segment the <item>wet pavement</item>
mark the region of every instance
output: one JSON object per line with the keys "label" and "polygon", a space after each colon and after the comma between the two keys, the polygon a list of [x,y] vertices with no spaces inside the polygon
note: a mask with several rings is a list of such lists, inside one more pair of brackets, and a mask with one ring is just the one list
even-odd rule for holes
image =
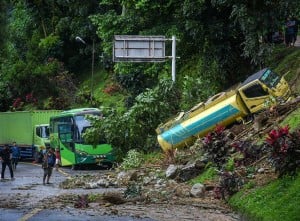
{"label": "wet pavement", "polygon": [[157,221],[157,220],[146,218],[141,219],[128,216],[109,216],[103,215],[99,216],[96,214],[86,214],[82,213],[82,214],[75,213],[73,214],[67,211],[55,210],[43,210],[38,212],[34,214],[28,213],[23,213],[25,212],[21,210],[11,209],[0,209],[0,220],[3,221],[16,221],[14,220],[23,221],[27,220],[30,221],[85,221]]}
{"label": "wet pavement", "polygon": [[[209,204],[203,206],[201,203],[193,205],[173,204],[159,202],[155,204],[129,203],[118,205],[106,205],[95,202],[89,204],[88,208],[74,208],[74,201],[70,200],[70,196],[101,194],[109,192],[119,192],[123,193],[125,189],[117,188],[105,188],[85,189],[81,188],[69,189],[60,189],[59,184],[70,177],[79,176],[92,176],[94,175],[101,176],[107,173],[112,173],[105,170],[72,170],[69,168],[60,168],[58,172],[54,170],[50,182],[53,184],[45,185],[42,184],[43,169],[39,165],[28,163],[20,163],[15,173],[15,180],[6,179],[0,182],[0,221],[7,221],[15,220],[24,221],[39,221],[52,220],[58,221],[62,220],[67,221],[87,220],[124,221],[175,221],[173,220],[188,221],[200,220],[203,221],[234,221],[239,220],[239,217],[229,211],[210,207]],[[5,175],[9,177],[9,171],[7,170]]]}
{"label": "wet pavement", "polygon": [[[58,196],[64,194],[72,194],[103,193],[109,191],[116,191],[116,188],[111,189],[107,188],[101,188],[89,190],[83,189],[60,189],[59,184],[71,175],[91,174],[102,173],[106,171],[93,170],[75,171],[68,168],[60,168],[59,171],[54,170],[49,184],[44,185],[42,182],[43,170],[40,165],[28,163],[20,163],[15,172],[15,179],[11,180],[7,178],[0,181],[0,221],[11,221],[18,220],[22,221],[29,220],[27,221],[50,220],[56,221],[63,220],[65,221],[70,220],[75,221],[80,220],[119,221],[129,221],[133,220],[140,221],[154,221],[156,220],[145,218],[138,218],[136,219],[129,216],[100,216],[95,211],[87,209],[85,210],[79,210],[73,207],[68,207],[57,210],[42,209],[41,201],[45,202],[45,199]],[[4,176],[9,177],[8,167]],[[44,205],[47,209],[47,205]]]}
{"label": "wet pavement", "polygon": [[45,210],[38,214],[38,217],[33,217],[28,220],[33,221],[46,221],[44,220],[51,221],[60,221],[58,220],[66,221],[70,220],[71,221],[83,221],[81,220],[88,221],[142,221],[140,220],[147,221],[154,221],[156,220],[150,219],[141,219],[130,217],[106,216],[96,216],[98,215],[93,216],[89,215],[89,216],[82,214],[84,215],[72,215],[64,213],[60,211],[55,211],[55,216],[53,216],[53,211]]}

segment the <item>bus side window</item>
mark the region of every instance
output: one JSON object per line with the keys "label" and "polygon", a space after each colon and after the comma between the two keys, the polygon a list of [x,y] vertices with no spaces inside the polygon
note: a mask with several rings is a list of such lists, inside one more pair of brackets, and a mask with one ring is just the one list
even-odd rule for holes
{"label": "bus side window", "polygon": [[58,128],[59,137],[63,143],[73,142],[71,141],[73,141],[72,136],[72,126],[68,124],[61,124],[63,125],[59,125]]}

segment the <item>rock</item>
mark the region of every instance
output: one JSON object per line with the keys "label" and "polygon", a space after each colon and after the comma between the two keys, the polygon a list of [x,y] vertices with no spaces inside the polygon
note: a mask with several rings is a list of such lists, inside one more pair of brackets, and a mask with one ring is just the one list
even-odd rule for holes
{"label": "rock", "polygon": [[161,185],[165,182],[164,181],[163,179],[159,179],[158,181],[157,179],[157,184]]}
{"label": "rock", "polygon": [[256,171],[259,173],[264,173],[265,171],[265,169],[264,168],[260,168]]}
{"label": "rock", "polygon": [[98,187],[97,183],[93,182],[89,183],[86,183],[84,187],[86,189],[94,189],[98,188]]}
{"label": "rock", "polygon": [[111,204],[113,204],[117,205],[125,203],[126,201],[121,193],[113,192],[110,192],[103,194],[102,199],[103,197],[103,200]]}
{"label": "rock", "polygon": [[175,196],[180,197],[189,197],[190,195],[190,187],[186,186],[180,186],[180,185],[176,187],[174,191],[175,195]]}
{"label": "rock", "polygon": [[194,187],[192,187],[190,192],[193,197],[204,197],[205,190],[205,186],[204,185],[200,183],[197,183],[192,186]]}
{"label": "rock", "polygon": [[172,164],[170,165],[169,166],[166,171],[166,177],[172,179],[176,177],[178,170],[179,169],[183,166],[180,166]]}
{"label": "rock", "polygon": [[99,179],[96,183],[97,183],[97,185],[101,187],[105,187],[108,188],[109,186],[109,182],[107,180],[103,179]]}
{"label": "rock", "polygon": [[253,127],[255,131],[257,131],[261,130],[268,119],[265,115],[261,114],[255,117]]}
{"label": "rock", "polygon": [[148,185],[151,184],[151,183],[153,179],[147,176],[143,178],[143,183],[144,185]]}
{"label": "rock", "polygon": [[205,166],[205,163],[199,159],[197,159],[194,161],[189,163],[183,167],[181,169],[178,173],[177,180],[184,182],[193,178],[200,174],[203,170]]}
{"label": "rock", "polygon": [[162,179],[158,179],[156,182],[156,184],[154,186],[156,189],[163,188],[167,186],[166,183],[166,181]]}
{"label": "rock", "polygon": [[128,181],[136,181],[138,177],[137,171],[136,170],[133,170],[129,171],[121,171],[117,176],[117,183],[121,185],[126,185],[130,182]]}
{"label": "rock", "polygon": [[178,183],[174,180],[167,180],[167,183],[168,187],[174,187],[178,185]]}
{"label": "rock", "polygon": [[248,174],[246,177],[249,179],[254,179],[255,177],[255,175],[253,174]]}

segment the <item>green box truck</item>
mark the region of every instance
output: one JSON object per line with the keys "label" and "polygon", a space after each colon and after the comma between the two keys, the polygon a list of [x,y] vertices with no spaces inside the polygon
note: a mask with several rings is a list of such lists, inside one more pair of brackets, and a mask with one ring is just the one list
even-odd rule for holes
{"label": "green box truck", "polygon": [[50,117],[58,114],[62,111],[56,110],[35,110],[33,111],[27,111],[5,112],[0,112],[0,148],[7,144],[11,145],[15,141],[20,149],[21,155],[21,159],[32,159],[38,162],[41,158],[41,153],[43,149],[50,145],[49,136],[49,125]]}

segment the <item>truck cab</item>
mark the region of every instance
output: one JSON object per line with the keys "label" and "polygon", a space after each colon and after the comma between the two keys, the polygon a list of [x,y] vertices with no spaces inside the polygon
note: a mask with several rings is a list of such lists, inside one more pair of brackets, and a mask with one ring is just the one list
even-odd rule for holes
{"label": "truck cab", "polygon": [[263,109],[270,103],[276,103],[287,100],[291,94],[291,92],[287,83],[283,77],[281,77],[274,72],[267,68],[266,68],[252,75],[243,82],[241,86],[238,90],[238,94],[240,95],[242,100],[244,104],[247,108],[250,113],[255,113]]}
{"label": "truck cab", "polygon": [[47,147],[50,147],[50,137],[49,124],[41,124],[39,125],[34,125],[34,151],[35,149],[34,158],[36,162],[41,162],[42,160],[43,155],[43,151],[45,151]]}

